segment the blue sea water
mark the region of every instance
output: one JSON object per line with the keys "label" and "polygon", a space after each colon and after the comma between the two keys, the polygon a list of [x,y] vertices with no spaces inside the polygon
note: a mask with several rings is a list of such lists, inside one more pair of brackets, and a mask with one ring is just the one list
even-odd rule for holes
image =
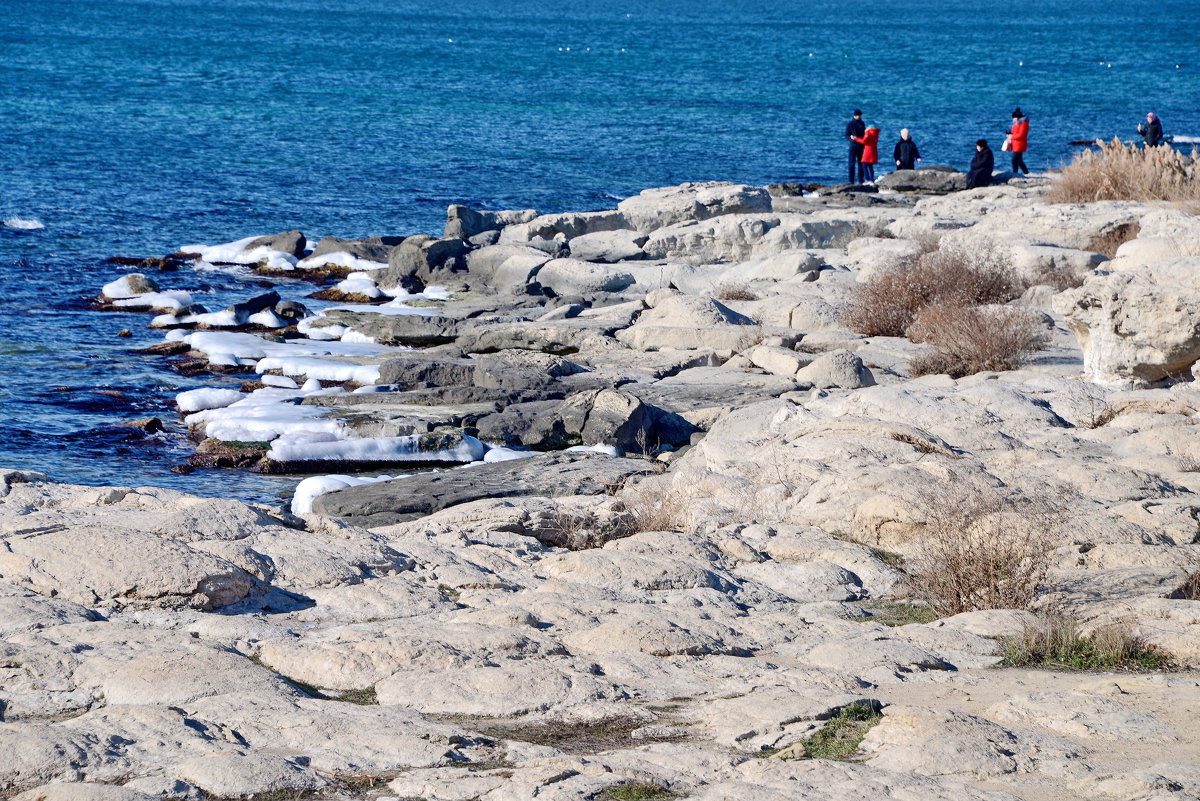
{"label": "blue sea water", "polygon": [[[1056,167],[1070,157],[1069,140],[1128,135],[1150,109],[1162,116],[1168,134],[1200,135],[1200,58],[1193,26],[1200,0],[1142,2],[1043,0],[906,1],[670,0],[628,3],[587,0],[430,3],[390,0],[6,0],[0,19],[0,431],[0,466],[45,470],[57,479],[96,484],[152,484],[262,500],[287,492],[293,480],[222,472],[170,473],[191,451],[177,423],[167,435],[137,442],[108,426],[148,414],[174,421],[169,401],[178,390],[222,380],[181,378],[157,359],[128,352],[158,340],[143,315],[92,312],[84,300],[124,270],[103,260],[112,255],[161,255],[189,242],[219,242],[292,228],[346,237],[440,231],[448,203],[550,211],[599,209],[646,187],[713,178],[754,183],[844,180],[842,126],[855,106],[883,128],[884,152],[902,126],[911,129],[928,163],[966,164],[980,135],[1000,140],[1015,105],[1031,116],[1030,167]],[[179,272],[157,276],[166,288],[192,289],[212,309],[249,294],[237,278]]]}

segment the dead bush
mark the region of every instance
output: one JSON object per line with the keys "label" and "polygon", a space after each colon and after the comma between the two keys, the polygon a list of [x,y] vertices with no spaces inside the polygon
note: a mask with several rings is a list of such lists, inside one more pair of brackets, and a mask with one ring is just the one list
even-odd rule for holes
{"label": "dead bush", "polygon": [[1047,333],[1039,315],[1031,309],[1000,306],[977,307],[939,304],[923,308],[907,331],[910,340],[932,346],[932,352],[912,360],[910,367],[912,375],[947,374],[955,378],[986,371],[1016,370],[1023,360],[1046,344]]}
{"label": "dead bush", "polygon": [[540,520],[535,537],[545,544],[570,550],[582,550],[600,547],[609,541],[630,536],[636,532],[636,516],[626,511],[602,516],[589,509],[571,508],[558,502]]}
{"label": "dead bush", "polygon": [[1170,147],[1143,148],[1114,139],[1110,143],[1098,142],[1098,149],[1081,152],[1057,174],[1046,198],[1050,203],[1081,203],[1104,200],[1165,201],[1187,204],[1200,203],[1200,156],[1195,149],[1189,156]]}
{"label": "dead bush", "polygon": [[759,299],[758,295],[745,283],[722,283],[716,289],[715,298],[724,301],[753,301]]}
{"label": "dead bush", "polygon": [[668,477],[646,479],[622,491],[620,495],[629,514],[629,525],[633,532],[658,531],[692,532],[738,522],[753,522],[757,515],[756,495],[758,486],[746,481],[714,474],[708,478],[681,485],[674,484]]}
{"label": "dead bush", "polygon": [[1086,280],[1085,276],[1078,274],[1071,270],[1058,267],[1047,267],[1040,270],[1027,281],[1029,286],[1047,285],[1059,292],[1082,286]]}
{"label": "dead bush", "polygon": [[1041,488],[1033,492],[1006,487],[988,487],[957,477],[918,492],[913,502],[924,517],[920,545],[908,561],[912,593],[942,616],[984,609],[1027,608],[1038,594],[1050,565],[1050,554],[1059,542],[1071,494],[1067,489]]}
{"label": "dead bush", "polygon": [[1114,258],[1119,247],[1123,244],[1136,238],[1141,231],[1140,222],[1134,221],[1117,225],[1102,230],[1092,237],[1085,249],[1105,256],[1110,259]]}
{"label": "dead bush", "polygon": [[907,260],[896,263],[856,287],[855,295],[844,308],[841,317],[843,324],[855,331],[870,336],[903,336],[921,309],[933,304],[965,306],[1006,302],[1019,296],[1026,288],[1014,275],[1010,254],[996,243],[984,240],[970,244],[940,242],[937,250],[924,253],[914,261]]}

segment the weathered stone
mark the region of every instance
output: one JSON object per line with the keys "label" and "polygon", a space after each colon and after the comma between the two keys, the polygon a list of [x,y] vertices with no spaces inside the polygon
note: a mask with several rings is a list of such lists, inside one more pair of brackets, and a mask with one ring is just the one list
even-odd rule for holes
{"label": "weathered stone", "polygon": [[486,231],[499,230],[511,225],[528,222],[538,216],[538,212],[533,209],[492,211],[473,209],[465,205],[451,204],[447,210],[447,220],[443,236],[448,239],[457,238],[468,239]]}
{"label": "weathered stone", "polygon": [[922,168],[915,170],[896,170],[880,177],[876,182],[878,188],[901,192],[917,192],[925,194],[941,194],[966,190],[967,177],[965,173],[936,168]]}
{"label": "weathered stone", "polygon": [[244,247],[244,251],[251,251],[261,247],[280,252],[299,258],[303,255],[307,244],[305,236],[297,229],[285,232],[259,237],[251,241]]}
{"label": "weathered stone", "polygon": [[320,239],[310,255],[305,258],[306,264],[321,264],[321,257],[339,253],[345,253],[359,259],[386,264],[391,250],[404,241],[405,237],[395,236],[387,236],[350,240],[327,236]]}
{"label": "weathered stone", "polygon": [[542,288],[556,296],[589,296],[599,293],[618,292],[627,288],[634,283],[634,276],[623,269],[575,259],[554,259],[543,265],[535,278]]}
{"label": "weathered stone", "polygon": [[412,519],[453,505],[483,498],[500,498],[527,495],[552,495],[599,494],[631,475],[650,471],[648,463],[640,460],[622,459],[591,453],[560,453],[542,455],[517,461],[478,465],[440,473],[424,473],[380,483],[348,488],[320,496],[314,502],[314,511],[324,515],[344,518],[357,523],[375,526]]}
{"label": "weathered stone", "polygon": [[632,228],[645,233],[686,221],[704,220],[721,215],[771,211],[770,194],[763,188],[720,182],[688,183],[679,186],[649,189],[618,203],[618,209]]}
{"label": "weathered stone", "polygon": [[643,259],[647,256],[640,246],[647,240],[646,235],[633,231],[617,230],[587,234],[570,239],[569,245],[572,257],[584,261],[610,263],[631,260]]}

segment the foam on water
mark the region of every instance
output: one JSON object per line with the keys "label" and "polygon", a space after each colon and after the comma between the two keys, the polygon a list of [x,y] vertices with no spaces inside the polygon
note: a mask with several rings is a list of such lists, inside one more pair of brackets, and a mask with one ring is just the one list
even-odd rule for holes
{"label": "foam on water", "polygon": [[2,224],[6,227],[19,230],[40,230],[46,227],[40,220],[13,216],[3,220]]}

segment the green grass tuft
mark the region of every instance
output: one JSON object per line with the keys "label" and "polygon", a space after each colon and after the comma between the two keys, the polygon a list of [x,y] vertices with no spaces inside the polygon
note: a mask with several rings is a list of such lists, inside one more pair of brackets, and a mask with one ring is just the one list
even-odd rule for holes
{"label": "green grass tuft", "polygon": [[1090,635],[1080,634],[1078,621],[1063,617],[1041,619],[1037,624],[1026,628],[1023,635],[1002,639],[1003,659],[996,667],[1030,667],[1057,670],[1101,671],[1116,670],[1143,672],[1169,669],[1173,667],[1170,657],[1133,634],[1131,625],[1122,621],[1095,629]]}
{"label": "green grass tuft", "polygon": [[829,719],[824,728],[803,741],[804,750],[806,758],[838,760],[844,761],[849,760],[856,751],[869,730],[875,726],[882,718],[881,714],[865,704],[852,704],[842,709],[833,717]]}
{"label": "green grass tuft", "polygon": [[667,799],[677,799],[685,797],[656,784],[648,782],[625,782],[607,788],[597,797],[598,801],[663,801]]}

